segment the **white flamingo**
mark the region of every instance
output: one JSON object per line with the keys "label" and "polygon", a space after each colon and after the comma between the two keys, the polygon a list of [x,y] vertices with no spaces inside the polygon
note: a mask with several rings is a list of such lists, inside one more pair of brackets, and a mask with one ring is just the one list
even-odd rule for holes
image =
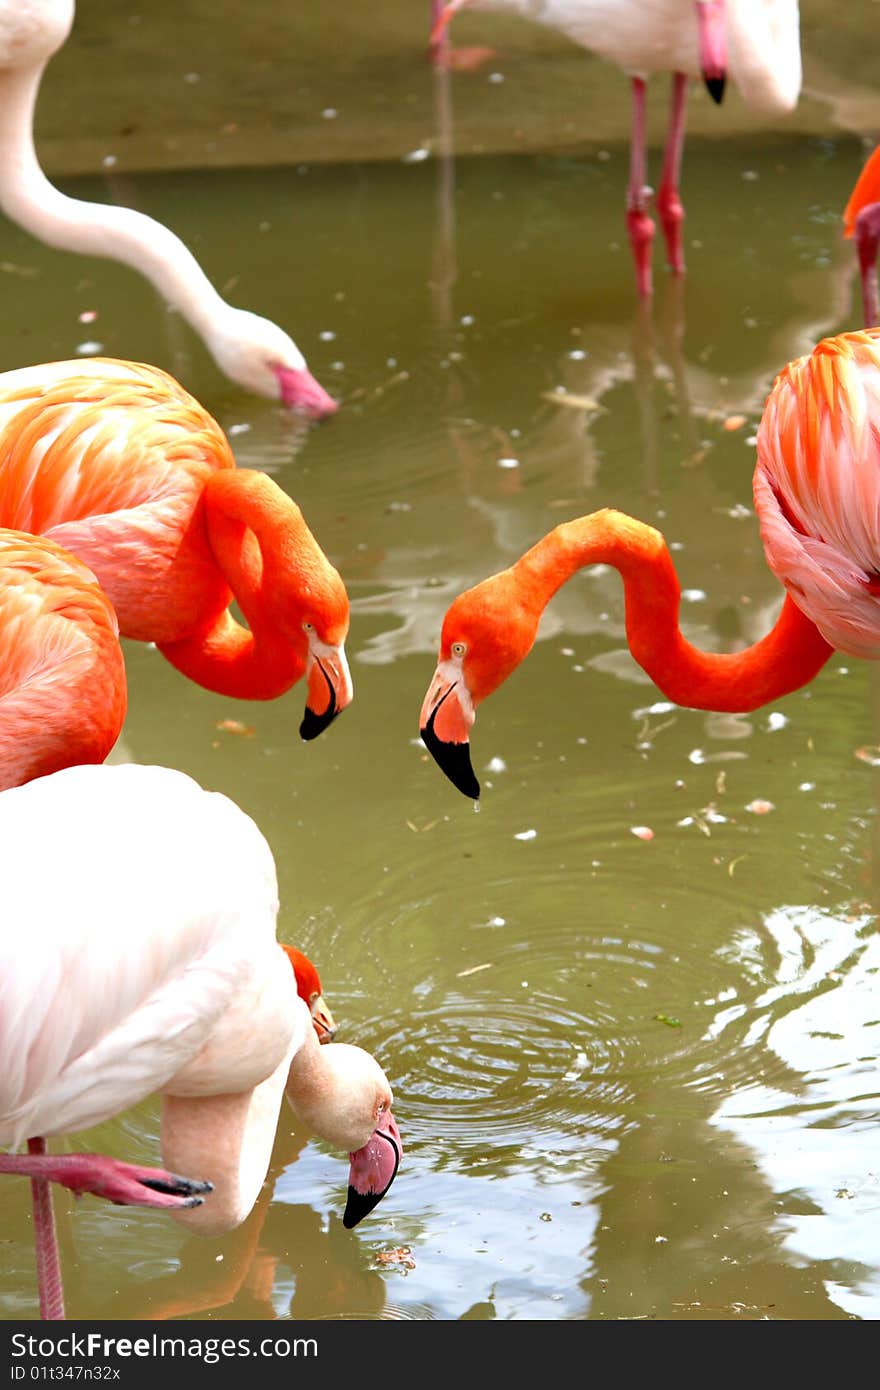
{"label": "white flamingo", "polygon": [[242,388],[276,400],[315,419],[334,412],[337,404],[309,372],[304,357],[287,333],[268,319],[228,304],[218,293],[184,243],[162,223],[132,209],[69,198],[53,186],[40,168],[33,142],[33,113],[45,65],[67,38],[74,20],[74,0],[0,0],[0,207],[6,215],[43,242],[63,250],[114,258],[140,271],[201,335],[221,370]]}
{"label": "white flamingo", "polygon": [[774,114],[789,111],[796,105],[802,84],[798,0],[451,0],[444,6],[432,0],[431,51],[437,64],[457,65],[443,38],[451,17],[465,9],[519,14],[561,32],[576,43],[619,66],[631,78],[632,118],[626,219],[640,295],[649,295],[652,289],[651,258],[654,224],[649,212],[652,191],[647,182],[645,107],[647,77],[658,72],[672,73],[672,100],[656,207],[664,233],[669,266],[676,275],[684,272],[682,227],[684,212],[679,190],[689,80],[702,76],[714,101],[721,102],[728,73],[746,102]]}
{"label": "white flamingo", "polygon": [[[166,767],[85,765],[65,769],[0,793],[0,1143],[14,1149],[28,1139],[29,1154],[0,1154],[0,1172],[29,1175],[35,1188],[35,1231],[42,1316],[64,1317],[48,1182],[122,1203],[169,1208],[186,1226],[210,1235],[234,1228],[249,1214],[265,1178],[284,1093],[304,1128],[352,1156],[345,1224],[351,1227],[372,1209],[392,1182],[402,1151],[388,1081],[376,1061],[360,1048],[332,1042],[322,1047],[286,956],[276,940],[277,886],[273,854],[254,822],[233,801]],[[44,1139],[99,1124],[156,1092],[162,1093],[161,1152],[168,1169],[143,1169],[95,1154],[48,1155]],[[198,1172],[198,1182],[176,1176]]]}

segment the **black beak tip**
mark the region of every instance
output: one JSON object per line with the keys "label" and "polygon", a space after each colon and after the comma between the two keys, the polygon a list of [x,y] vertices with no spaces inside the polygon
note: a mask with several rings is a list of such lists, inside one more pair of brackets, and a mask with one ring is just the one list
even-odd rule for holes
{"label": "black beak tip", "polygon": [[434,732],[432,720],[420,731],[421,739],[441,770],[459,791],[472,800],[479,800],[481,788],[471,765],[469,745],[465,743],[451,743],[440,740]]}
{"label": "black beak tip", "polygon": [[712,76],[704,74],[704,82],[707,89],[714,102],[720,106],[722,102],[726,84],[726,78],[724,74]]}
{"label": "black beak tip", "polygon": [[298,731],[303,741],[311,741],[320,735],[333,721],[339,712],[332,702],[323,714],[317,714],[308,707],[305,708],[303,718]]}
{"label": "black beak tip", "polygon": [[343,1226],[347,1229],[352,1229],[360,1223],[379,1203],[384,1193],[377,1193],[373,1192],[365,1194],[357,1192],[353,1186],[349,1185],[346,1205],[343,1217]]}

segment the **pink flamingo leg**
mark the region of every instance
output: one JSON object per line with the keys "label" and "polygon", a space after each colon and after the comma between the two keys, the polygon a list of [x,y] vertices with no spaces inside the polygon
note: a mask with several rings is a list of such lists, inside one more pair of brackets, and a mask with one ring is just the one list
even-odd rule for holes
{"label": "pink flamingo leg", "polygon": [[682,275],[685,269],[683,249],[682,226],[684,219],[684,211],[679,192],[686,117],[688,80],[685,74],[676,72],[673,77],[671,108],[660,185],[657,197],[657,207],[666,243],[668,264],[675,275]]}
{"label": "pink flamingo leg", "polygon": [[[33,1176],[31,1180],[31,1189],[40,1315],[42,1320],[64,1320],[65,1316],[62,1279],[50,1183],[45,1177]],[[28,1150],[31,1155],[46,1155],[46,1141],[37,1137],[28,1141]]]}
{"label": "pink flamingo leg", "polygon": [[640,296],[647,297],[652,294],[651,255],[654,232],[654,223],[648,212],[651,190],[646,181],[646,139],[645,114],[646,82],[640,78],[632,78],[632,119],[630,153],[630,171],[627,199],[626,221],[636,269],[637,288]]}
{"label": "pink flamingo leg", "polygon": [[29,1155],[0,1154],[0,1172],[23,1175],[46,1182],[58,1182],[76,1194],[90,1193],[120,1205],[135,1205],[167,1209],[189,1208],[202,1204],[204,1194],[213,1190],[210,1183],[190,1180],[162,1169],[135,1166],[96,1154],[52,1155],[30,1146],[44,1141],[29,1139]]}
{"label": "pink flamingo leg", "polygon": [[431,19],[430,24],[429,57],[434,66],[445,67],[449,44],[448,31],[448,24],[444,24],[439,28],[444,9],[444,0],[430,0]]}
{"label": "pink flamingo leg", "polygon": [[50,1185],[56,1181],[78,1195],[88,1192],[120,1205],[136,1205],[166,1209],[189,1208],[202,1204],[204,1194],[213,1190],[210,1183],[190,1180],[163,1170],[127,1164],[102,1156],[90,1154],[49,1155],[43,1138],[28,1139],[28,1154],[0,1154],[0,1173],[30,1176],[41,1319],[62,1321],[65,1317],[61,1273]]}
{"label": "pink flamingo leg", "polygon": [[864,327],[875,327],[880,321],[880,296],[878,296],[877,259],[880,246],[880,201],[865,205],[856,218],[854,231],[861,277]]}

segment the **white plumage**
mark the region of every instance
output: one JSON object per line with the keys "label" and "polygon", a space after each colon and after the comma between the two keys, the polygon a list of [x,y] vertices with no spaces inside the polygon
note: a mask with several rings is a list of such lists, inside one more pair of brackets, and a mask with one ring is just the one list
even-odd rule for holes
{"label": "white plumage", "polygon": [[0,794],[0,1145],[10,1147],[33,1135],[50,1136],[91,1127],[165,1087],[180,1095],[247,1090],[271,1074],[286,1054],[300,1046],[310,1022],[296,994],[294,976],[276,942],[277,886],[272,852],[255,823],[226,796],[205,791],[187,775],[160,766],[102,766],[73,767]]}

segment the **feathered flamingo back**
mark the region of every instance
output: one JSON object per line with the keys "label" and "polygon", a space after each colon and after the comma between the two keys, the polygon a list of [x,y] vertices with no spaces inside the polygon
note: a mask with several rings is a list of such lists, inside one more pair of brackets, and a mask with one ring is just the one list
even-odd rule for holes
{"label": "feathered flamingo back", "polygon": [[820,342],[811,354],[790,363],[774,382],[758,432],[758,460],[754,480],[754,492],[768,564],[829,643],[849,655],[880,658],[880,329],[846,334]]}
{"label": "feathered flamingo back", "polygon": [[302,1044],[309,1016],[298,1002],[290,973],[280,968],[275,929],[278,900],[273,856],[255,823],[224,795],[206,792],[189,777],[167,768],[133,765],[71,768],[0,795],[0,843],[3,847],[0,918],[15,927],[0,934],[0,1145],[16,1144],[29,1135],[62,1133],[97,1124],[173,1081],[176,1095],[247,1090],[274,1069],[292,1045]]}
{"label": "feathered flamingo back", "polygon": [[157,641],[174,641],[211,611],[221,612],[231,598],[202,537],[198,512],[206,480],[217,469],[236,467],[226,436],[207,411],[168,374],[146,365],[97,358],[82,362],[64,362],[17,370],[0,376],[0,525],[48,535],[82,559],[94,572],[113,602],[125,636]]}

